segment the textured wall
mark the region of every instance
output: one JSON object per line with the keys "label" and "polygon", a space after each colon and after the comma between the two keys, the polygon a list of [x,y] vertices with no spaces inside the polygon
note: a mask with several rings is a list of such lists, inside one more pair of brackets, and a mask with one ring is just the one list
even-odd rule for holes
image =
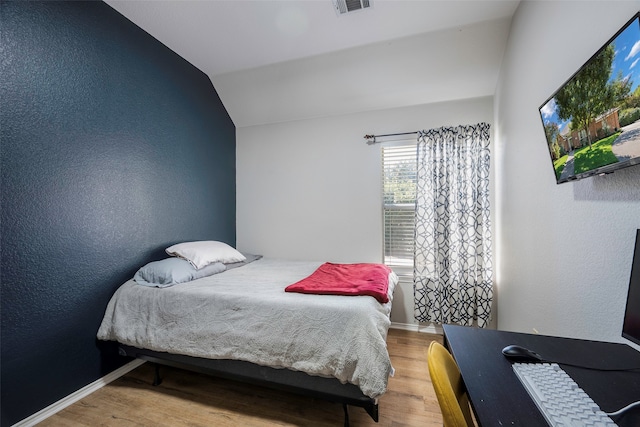
{"label": "textured wall", "polygon": [[545,334],[611,341],[622,341],[621,332],[636,231],[640,226],[640,166],[630,167],[605,176],[597,176],[578,181],[557,185],[550,164],[546,141],[538,107],[636,13],[640,7],[640,1],[618,1],[522,2],[514,17],[496,96],[496,155],[498,280],[498,327],[502,329],[531,332],[533,328]]}
{"label": "textured wall", "polygon": [[124,362],[101,351],[95,335],[110,295],[142,264],[163,256],[163,248],[175,242],[196,239],[219,239],[235,245],[235,128],[208,78],[195,68],[102,2],[1,2],[2,34],[0,94],[2,101],[0,117],[1,155],[1,345],[1,425],[13,424],[106,374]]}

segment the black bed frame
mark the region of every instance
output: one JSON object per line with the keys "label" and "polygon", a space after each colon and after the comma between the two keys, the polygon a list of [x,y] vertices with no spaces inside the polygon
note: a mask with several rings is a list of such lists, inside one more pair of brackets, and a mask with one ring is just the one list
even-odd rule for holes
{"label": "black bed frame", "polygon": [[161,381],[158,365],[165,365],[219,377],[248,383],[319,399],[342,404],[344,412],[344,426],[349,427],[348,405],[362,407],[371,417],[374,421],[378,423],[378,405],[374,399],[364,395],[358,387],[352,384],[343,384],[338,379],[313,376],[303,372],[286,369],[279,369],[258,365],[250,362],[234,360],[208,359],[153,351],[119,344],[119,354],[148,361],[156,364],[156,376],[153,384],[158,385]]}

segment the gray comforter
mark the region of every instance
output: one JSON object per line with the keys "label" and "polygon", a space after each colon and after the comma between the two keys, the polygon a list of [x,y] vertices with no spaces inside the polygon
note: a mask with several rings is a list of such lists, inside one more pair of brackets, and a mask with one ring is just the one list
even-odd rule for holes
{"label": "gray comforter", "polygon": [[392,369],[386,346],[386,336],[390,322],[391,298],[398,279],[394,272],[390,274],[389,303],[381,304],[369,296],[342,296],[301,294],[284,292],[285,287],[311,274],[321,263],[264,259],[209,277],[162,289],[138,285],[131,280],[122,285],[112,297],[97,335],[100,340],[112,340],[140,348],[206,358],[243,360],[266,366],[302,371],[314,375],[332,377],[358,386],[366,396],[377,398],[385,392],[389,375]]}

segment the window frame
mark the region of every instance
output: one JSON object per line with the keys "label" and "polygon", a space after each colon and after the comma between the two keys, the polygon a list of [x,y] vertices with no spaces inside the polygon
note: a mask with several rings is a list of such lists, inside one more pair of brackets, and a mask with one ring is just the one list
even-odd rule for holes
{"label": "window frame", "polygon": [[[382,256],[383,262],[394,270],[401,280],[413,281],[413,256],[415,237],[415,193],[417,170],[417,145],[415,140],[399,140],[392,143],[381,143],[382,193],[382,204],[381,208],[382,220]],[[411,162],[409,169],[403,178],[409,178],[413,186],[413,194],[410,198],[408,189],[405,194],[397,197],[406,199],[389,203],[388,199],[391,195],[388,188],[388,170],[392,168],[394,163]],[[398,223],[397,229],[390,229],[388,225],[390,221],[389,212],[394,212],[401,215],[393,215],[405,224]],[[410,211],[410,224],[401,213],[406,211]],[[399,236],[397,241],[389,240],[390,233]],[[405,256],[396,256],[404,252]]]}

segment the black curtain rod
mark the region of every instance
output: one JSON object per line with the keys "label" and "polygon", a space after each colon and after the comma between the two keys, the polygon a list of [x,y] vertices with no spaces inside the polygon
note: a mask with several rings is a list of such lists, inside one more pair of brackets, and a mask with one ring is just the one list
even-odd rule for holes
{"label": "black curtain rod", "polygon": [[418,130],[413,132],[397,133],[393,134],[373,135],[366,135],[363,137],[367,140],[367,144],[371,145],[377,143],[376,138],[384,137],[399,136],[418,134]]}

